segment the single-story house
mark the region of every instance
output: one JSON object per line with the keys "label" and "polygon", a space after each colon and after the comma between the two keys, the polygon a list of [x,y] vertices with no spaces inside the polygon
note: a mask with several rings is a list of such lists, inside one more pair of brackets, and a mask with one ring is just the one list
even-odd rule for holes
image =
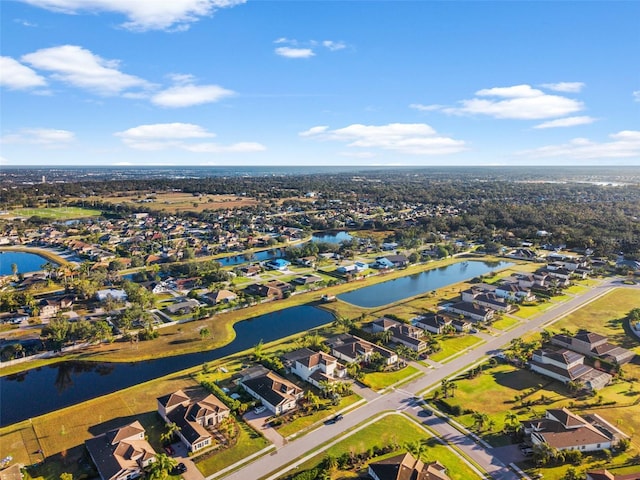
{"label": "single-story house", "polygon": [[291,263],[288,261],[281,258],[277,258],[269,261],[265,265],[268,269],[281,271],[287,269]]}
{"label": "single-story house", "polygon": [[127,301],[127,296],[126,292],[122,289],[104,289],[96,291],[96,297],[98,301],[106,301],[109,296],[114,300],[119,301]]}
{"label": "single-story house", "polygon": [[458,302],[448,306],[445,309],[449,312],[462,315],[475,321],[485,322],[494,318],[494,310],[473,303],[465,302]]}
{"label": "single-story house", "polygon": [[426,464],[420,460],[414,458],[409,452],[398,455],[376,462],[369,463],[368,473],[371,478],[377,480],[449,480],[450,477],[446,474],[446,468],[437,461]]}
{"label": "single-story house", "polygon": [[292,281],[295,283],[301,285],[307,285],[315,283],[322,281],[322,277],[315,275],[309,274],[298,277],[297,277]]}
{"label": "single-story house", "polygon": [[297,401],[303,397],[304,391],[293,383],[270,370],[260,366],[250,369],[244,374],[239,383],[248,394],[257,399],[275,415],[279,415],[288,411],[295,409],[297,405]]}
{"label": "single-story house", "polygon": [[132,423],[115,429],[85,441],[86,447],[95,465],[102,480],[130,480],[141,476],[145,467],[155,461],[156,453],[145,438],[145,430],[139,420]]}
{"label": "single-story house", "polygon": [[237,299],[237,295],[233,292],[225,289],[221,289],[216,291],[210,292],[202,296],[203,300],[212,305],[216,305],[222,303],[228,303]]}
{"label": "single-story house", "polygon": [[197,300],[192,298],[189,298],[182,301],[177,302],[166,307],[168,312],[173,315],[179,314],[179,315],[192,313],[200,304]]}
{"label": "single-story house", "polygon": [[569,450],[573,449],[585,452],[598,451],[609,449],[617,444],[621,439],[629,437],[617,428],[596,414],[590,414],[582,416],[573,413],[565,408],[547,410],[544,418],[531,420],[522,422],[524,433],[530,435],[531,443],[535,445],[545,443],[558,450]]}
{"label": "single-story house", "polygon": [[640,466],[636,472],[631,473],[619,474],[614,474],[610,472],[606,469],[594,470],[586,472],[586,480],[640,480]]}
{"label": "single-story house", "polygon": [[230,409],[221,402],[218,398],[211,394],[200,400],[195,400],[181,389],[173,393],[157,398],[158,412],[166,423],[175,423],[178,427],[177,434],[190,452],[196,452],[211,445],[213,440],[212,434],[205,427],[214,427],[229,416]]}

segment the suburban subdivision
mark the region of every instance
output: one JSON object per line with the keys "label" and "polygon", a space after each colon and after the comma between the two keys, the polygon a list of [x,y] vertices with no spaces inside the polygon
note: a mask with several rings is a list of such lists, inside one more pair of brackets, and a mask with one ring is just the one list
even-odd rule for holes
{"label": "suburban subdivision", "polygon": [[[227,181],[224,195],[216,178],[193,181],[189,188],[180,180],[167,179],[162,188],[137,179],[121,191],[122,182],[71,180],[54,185],[12,180],[2,194],[6,210],[0,218],[0,423],[1,479],[186,479],[485,479],[634,479],[640,477],[640,266],[636,243],[579,237],[580,227],[543,220],[548,209],[581,207],[584,198],[621,197],[640,199],[638,187],[547,185],[554,205],[538,199],[540,214],[525,220],[497,219],[506,192],[537,198],[527,182],[495,180],[489,175],[478,183],[450,175],[467,192],[465,200],[417,194],[433,181],[425,175],[419,186],[402,175],[372,173],[339,176],[328,191],[321,176],[282,177],[278,186],[259,178]],[[593,200],[593,214],[607,218],[607,200]],[[530,212],[530,202],[523,200],[511,209]],[[629,213],[636,211],[640,202],[628,201]],[[637,219],[627,225],[631,233],[639,229]],[[404,187],[406,198],[389,199]]]}

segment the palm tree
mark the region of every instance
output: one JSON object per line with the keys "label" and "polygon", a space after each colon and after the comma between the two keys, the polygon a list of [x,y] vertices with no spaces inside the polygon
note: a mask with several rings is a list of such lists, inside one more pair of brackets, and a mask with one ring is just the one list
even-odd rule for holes
{"label": "palm tree", "polygon": [[488,423],[489,419],[487,414],[476,411],[472,412],[472,416],[474,420],[474,426],[476,426],[480,432],[481,431],[482,431],[486,425]]}
{"label": "palm tree", "polygon": [[451,392],[451,396],[454,397],[455,397],[455,390],[458,388],[456,383],[452,381],[450,381],[449,384],[449,388]]}
{"label": "palm tree", "polygon": [[149,478],[152,480],[161,480],[167,478],[171,470],[176,466],[178,462],[174,459],[163,453],[160,453],[156,455],[154,463],[153,461],[148,468]]}
{"label": "palm tree", "polygon": [[425,444],[418,440],[413,442],[409,442],[405,444],[405,448],[417,459],[419,460],[426,451],[427,449]]}
{"label": "palm tree", "polygon": [[259,360],[262,359],[264,353],[263,350],[264,345],[262,339],[254,346],[254,348],[253,355],[255,360]]}
{"label": "palm tree", "polygon": [[450,387],[451,381],[445,378],[446,379],[442,379],[441,384],[443,396],[446,398],[448,398],[448,391]]}
{"label": "palm tree", "polygon": [[18,266],[16,263],[12,263],[11,265],[11,269],[13,277],[16,278],[17,278],[18,270]]}
{"label": "palm tree", "polygon": [[515,432],[516,426],[517,426],[519,422],[518,417],[516,413],[512,411],[510,411],[506,413],[505,418],[506,425],[510,431],[512,428]]}
{"label": "palm tree", "polygon": [[384,330],[384,331],[380,333],[380,337],[383,342],[383,343],[388,344],[391,340],[393,336],[393,334],[391,330],[389,328],[388,330]]}

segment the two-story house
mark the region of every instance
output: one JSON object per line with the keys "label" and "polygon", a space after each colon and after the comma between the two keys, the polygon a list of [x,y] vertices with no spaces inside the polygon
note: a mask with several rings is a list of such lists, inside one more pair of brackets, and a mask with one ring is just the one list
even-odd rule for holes
{"label": "two-story house", "polygon": [[336,358],[331,355],[321,351],[316,352],[307,348],[302,348],[288,353],[283,356],[285,365],[288,366],[289,370],[304,380],[321,389],[321,381],[335,382],[346,377],[346,369],[342,367]]}

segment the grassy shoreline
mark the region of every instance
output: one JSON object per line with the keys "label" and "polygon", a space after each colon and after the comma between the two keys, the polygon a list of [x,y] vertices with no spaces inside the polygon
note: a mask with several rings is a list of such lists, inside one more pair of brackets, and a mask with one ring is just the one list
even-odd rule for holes
{"label": "grassy shoreline", "polygon": [[66,265],[72,263],[62,257],[47,250],[35,247],[11,246],[0,246],[0,252],[14,252],[29,253],[37,255],[42,257],[49,261],[59,265]]}
{"label": "grassy shoreline", "polygon": [[[219,314],[200,320],[184,323],[161,329],[159,338],[146,342],[140,342],[134,349],[128,343],[118,342],[93,346],[85,350],[47,359],[30,361],[8,367],[0,367],[0,377],[17,373],[39,366],[48,365],[67,360],[122,362],[132,362],[212,350],[226,345],[234,340],[236,335],[234,325],[238,322],[291,307],[305,305],[314,306],[325,309],[337,316],[356,318],[362,315],[374,315],[378,313],[415,300],[425,294],[406,298],[391,304],[373,308],[360,307],[340,301],[324,304],[320,300],[321,295],[336,295],[410,275],[468,260],[487,261],[500,260],[495,257],[478,256],[449,258],[422,264],[413,265],[405,269],[397,270],[389,273],[325,288],[317,291],[301,293],[287,298]],[[201,341],[198,333],[201,327],[207,327],[212,333],[211,340]],[[443,292],[456,290],[455,284],[442,289]]]}

